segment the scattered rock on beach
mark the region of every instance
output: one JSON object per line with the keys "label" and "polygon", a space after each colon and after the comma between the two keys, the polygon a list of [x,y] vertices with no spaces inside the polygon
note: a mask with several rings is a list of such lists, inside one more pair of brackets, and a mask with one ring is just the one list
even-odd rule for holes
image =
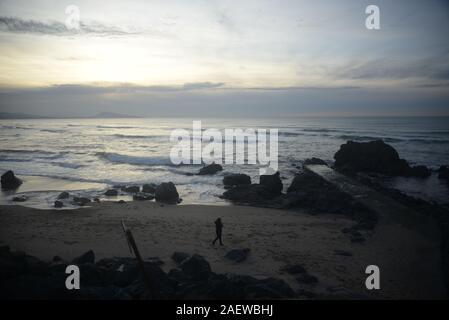
{"label": "scattered rock on beach", "polygon": [[118,195],[118,191],[114,189],[110,189],[108,190],[103,194],[106,196],[116,196]]}
{"label": "scattered rock on beach", "polygon": [[235,262],[242,262],[246,260],[250,252],[250,250],[249,248],[246,248],[242,249],[233,249],[226,253],[225,257]]}
{"label": "scattered rock on beach", "polygon": [[138,186],[125,186],[120,189],[123,191],[129,193],[136,193],[140,192],[140,187]]}
{"label": "scattered rock on beach", "polygon": [[251,177],[245,174],[230,174],[223,177],[223,184],[226,186],[249,185],[251,184]]}
{"label": "scattered rock on beach", "polygon": [[212,163],[212,164],[207,165],[200,169],[198,173],[198,175],[212,175],[218,172],[223,170],[223,167],[219,164]]}
{"label": "scattered rock on beach", "polygon": [[70,195],[68,192],[64,191],[65,192],[61,192],[58,196],[57,199],[60,200],[67,199],[71,196]]}
{"label": "scattered rock on beach", "polygon": [[10,170],[6,172],[1,176],[1,188],[4,190],[12,190],[16,189],[23,183],[21,179],[20,179],[15,176],[13,171]]}
{"label": "scattered rock on beach", "polygon": [[91,250],[90,250],[78,257],[73,259],[72,263],[76,265],[87,263],[95,263],[95,255],[93,251]]}
{"label": "scattered rock on beach", "polygon": [[282,181],[281,181],[279,172],[274,173],[276,174],[270,175],[261,175],[260,178],[260,185],[264,186],[265,187],[271,192],[274,194],[281,194],[283,187]]}
{"label": "scattered rock on beach", "polygon": [[158,185],[155,191],[155,197],[156,201],[173,203],[177,203],[179,200],[179,195],[177,191],[176,186],[171,182],[167,182],[169,183],[162,183]]}
{"label": "scattered rock on beach", "polygon": [[20,196],[13,197],[12,201],[15,202],[24,202],[28,200],[28,197],[24,195],[20,195]]}
{"label": "scattered rock on beach", "polygon": [[156,185],[152,184],[144,184],[142,187],[142,191],[143,193],[147,193],[154,194],[156,189]]}
{"label": "scattered rock on beach", "polygon": [[182,252],[174,252],[171,257],[177,264],[181,264],[184,260],[190,257],[190,255],[186,253]]}
{"label": "scattered rock on beach", "polygon": [[54,203],[54,207],[57,208],[62,208],[64,205],[62,201],[56,200]]}

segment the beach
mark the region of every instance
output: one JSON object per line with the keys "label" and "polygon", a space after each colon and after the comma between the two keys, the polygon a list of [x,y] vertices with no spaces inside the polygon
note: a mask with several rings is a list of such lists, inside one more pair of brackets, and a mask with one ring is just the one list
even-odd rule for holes
{"label": "beach", "polygon": [[[307,210],[281,210],[253,207],[192,205],[174,206],[145,201],[120,203],[114,202],[91,203],[88,207],[71,210],[42,210],[18,206],[0,206],[0,243],[47,261],[57,255],[68,261],[90,249],[94,251],[97,259],[116,256],[131,256],[121,225],[122,218],[133,233],[143,258],[158,257],[165,263],[160,267],[166,272],[176,267],[170,256],[176,251],[202,255],[210,264],[213,272],[249,275],[258,278],[276,277],[285,280],[295,292],[306,290],[313,293],[316,298],[324,297],[345,298],[374,299],[442,299],[447,296],[442,279],[440,242],[421,235],[411,227],[386,219],[380,219],[375,229],[366,233],[366,242],[353,244],[341,230],[354,224],[348,216],[323,213],[311,215]],[[299,284],[293,275],[280,271],[285,265],[300,264],[319,281],[315,284]],[[377,265],[380,269],[381,290],[367,290],[365,286],[365,270],[368,265]],[[250,248],[248,259],[239,263],[228,260],[225,255],[230,249]],[[224,246],[212,245],[214,237],[214,222],[217,217],[222,217],[224,226],[223,233]],[[342,251],[352,255],[341,255]],[[299,299],[308,298],[300,295]]]}

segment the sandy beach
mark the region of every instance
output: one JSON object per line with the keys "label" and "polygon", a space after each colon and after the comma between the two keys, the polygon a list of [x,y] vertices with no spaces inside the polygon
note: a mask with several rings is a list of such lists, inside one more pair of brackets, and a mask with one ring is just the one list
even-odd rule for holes
{"label": "sandy beach", "polygon": [[[326,214],[312,215],[303,211],[291,211],[237,206],[161,205],[154,202],[129,202],[121,204],[114,202],[104,202],[74,210],[41,210],[17,206],[0,206],[0,243],[8,245],[14,250],[20,250],[44,260],[51,260],[56,254],[68,260],[91,249],[95,252],[97,259],[116,256],[131,256],[120,223],[123,218],[132,231],[144,258],[158,257],[165,262],[162,268],[166,271],[176,267],[170,256],[176,251],[201,254],[209,261],[214,272],[252,275],[257,278],[272,277],[282,278],[295,290],[304,288],[318,294],[341,288],[365,298],[419,299],[445,298],[445,289],[442,281],[440,247],[439,242],[424,238],[421,234],[392,221],[381,219],[373,232],[365,233],[367,240],[363,243],[352,243],[341,230],[354,224],[353,220],[342,215]],[[299,285],[293,276],[279,271],[286,264],[301,264],[311,274],[319,279],[318,285]],[[379,266],[381,274],[381,290],[367,290],[365,286],[365,267],[373,264]],[[233,262],[224,257],[230,249],[249,248],[251,253],[246,261],[239,263]],[[223,234],[224,246],[212,245],[214,234],[214,219],[221,217],[224,224]],[[353,256],[337,255],[335,250],[349,251]]]}

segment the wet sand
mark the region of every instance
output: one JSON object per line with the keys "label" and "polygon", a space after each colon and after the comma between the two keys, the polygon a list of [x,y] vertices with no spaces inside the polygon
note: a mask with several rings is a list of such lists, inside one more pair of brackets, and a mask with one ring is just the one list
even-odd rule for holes
{"label": "wet sand", "polygon": [[[260,277],[280,277],[287,281],[294,290],[304,288],[316,293],[327,292],[329,287],[342,287],[353,293],[369,298],[418,299],[445,298],[445,289],[442,283],[440,249],[439,244],[408,228],[390,221],[380,221],[373,234],[365,234],[367,240],[363,243],[351,243],[348,236],[340,231],[355,222],[344,216],[327,214],[313,215],[303,212],[236,206],[202,206],[192,205],[176,206],[162,205],[152,202],[128,202],[124,204],[110,202],[91,205],[91,207],[73,210],[40,210],[18,206],[0,206],[0,243],[9,245],[13,250],[21,250],[48,261],[55,255],[70,259],[92,248],[98,258],[130,255],[120,222],[123,218],[133,232],[143,257],[158,257],[166,263],[162,267],[167,271],[175,266],[170,257],[174,251],[202,254],[209,261],[214,272],[244,274]],[[299,285],[294,276],[279,271],[285,264],[300,264],[320,280],[316,285]],[[381,289],[369,291],[365,288],[366,267],[372,264],[379,266],[381,273]],[[251,248],[249,258],[241,263],[234,263],[224,257],[227,251],[237,248]],[[212,245],[214,234],[214,219],[221,217],[224,224],[223,234],[224,246]],[[335,250],[351,251],[352,256],[335,255]]]}

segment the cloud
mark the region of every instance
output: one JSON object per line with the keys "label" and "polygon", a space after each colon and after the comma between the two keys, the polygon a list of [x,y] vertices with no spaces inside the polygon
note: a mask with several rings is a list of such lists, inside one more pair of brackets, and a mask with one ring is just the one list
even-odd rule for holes
{"label": "cloud", "polygon": [[333,77],[356,80],[393,80],[416,79],[421,79],[429,81],[445,81],[449,80],[449,52],[431,57],[406,61],[401,61],[397,59],[387,58],[374,59],[357,63],[351,63],[331,71]]}
{"label": "cloud", "polygon": [[0,16],[0,32],[42,35],[63,36],[92,35],[90,36],[122,36],[137,35],[141,34],[150,35],[161,37],[173,37],[170,34],[155,30],[146,30],[134,28],[125,28],[111,25],[107,25],[99,22],[89,21],[91,22],[80,21],[80,30],[68,29],[64,23],[57,21],[47,21],[27,20],[16,17],[12,17]]}

